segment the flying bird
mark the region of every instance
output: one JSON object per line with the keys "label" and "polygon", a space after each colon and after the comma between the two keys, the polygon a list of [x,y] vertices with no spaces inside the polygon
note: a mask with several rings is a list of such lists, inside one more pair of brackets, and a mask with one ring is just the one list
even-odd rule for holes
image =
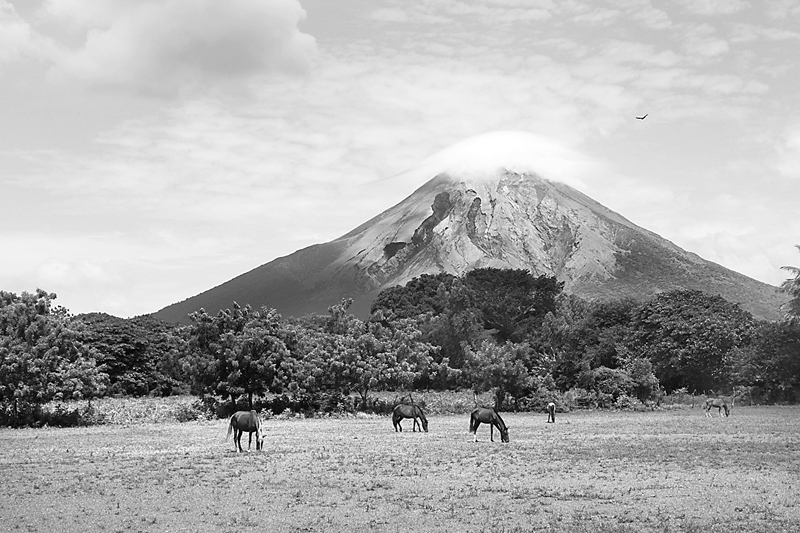
{"label": "flying bird", "polygon": [[640,120],[644,120],[648,115],[648,113],[644,114],[646,115],[640,116],[636,116],[635,118]]}

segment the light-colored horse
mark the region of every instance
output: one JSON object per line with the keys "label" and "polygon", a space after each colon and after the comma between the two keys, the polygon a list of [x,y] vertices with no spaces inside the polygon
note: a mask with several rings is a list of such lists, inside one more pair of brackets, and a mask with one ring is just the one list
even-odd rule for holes
{"label": "light-colored horse", "polygon": [[547,405],[548,418],[547,422],[550,423],[555,423],[555,410],[556,406],[555,403],[551,402]]}
{"label": "light-colored horse", "polygon": [[481,423],[490,424],[490,439],[493,443],[493,430],[496,426],[500,432],[502,442],[509,443],[508,429],[501,417],[494,409],[488,408],[482,408],[478,407],[471,412],[470,423],[470,433],[475,434],[475,442],[477,442],[477,430]]}
{"label": "light-colored horse", "polygon": [[231,416],[226,439],[230,437],[232,431],[234,435],[234,444],[237,452],[243,452],[241,444],[241,438],[244,432],[249,432],[248,449],[250,451],[253,433],[256,432],[256,447],[257,451],[262,450],[263,446],[263,436],[260,418],[255,410],[249,411],[238,411]]}
{"label": "light-colored horse", "polygon": [[418,405],[400,404],[394,408],[392,419],[395,430],[402,432],[402,428],[399,422],[404,418],[412,418],[413,420],[412,431],[416,431],[417,425],[419,424],[424,432],[428,432],[428,422],[421,408]]}
{"label": "light-colored horse", "polygon": [[714,407],[718,409],[719,416],[721,417],[725,416],[726,417],[730,415],[730,410],[733,405],[733,400],[729,407],[727,400],[723,398],[708,398],[705,402],[705,416],[711,418],[710,409]]}

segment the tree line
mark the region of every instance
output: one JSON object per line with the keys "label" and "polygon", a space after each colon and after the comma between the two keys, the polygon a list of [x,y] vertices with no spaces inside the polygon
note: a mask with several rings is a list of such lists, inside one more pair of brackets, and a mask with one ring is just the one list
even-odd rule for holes
{"label": "tree line", "polygon": [[224,402],[253,404],[254,398],[276,395],[312,410],[337,410],[355,393],[361,408],[367,408],[370,392],[381,390],[462,389],[492,392],[496,407],[507,410],[540,410],[547,402],[602,407],[634,407],[655,404],[666,391],[746,393],[759,402],[797,402],[800,389],[800,322],[791,311],[785,321],[763,322],[724,298],[690,290],[666,292],[642,302],[628,299],[592,302],[563,292],[563,284],[552,277],[532,275],[529,271],[483,268],[458,277],[450,274],[424,275],[380,293],[364,321],[349,313],[350,299],[329,307],[327,314],[285,318],[271,308],[254,309],[236,304],[213,315],[201,309],[190,315],[190,326],[167,324],[147,315],[124,320],[97,312],[75,316],[53,303],[57,295],[41,290],[18,295],[0,290],[0,404],[3,422],[11,423],[35,419],[43,404],[55,400],[89,399],[107,395],[210,395]]}

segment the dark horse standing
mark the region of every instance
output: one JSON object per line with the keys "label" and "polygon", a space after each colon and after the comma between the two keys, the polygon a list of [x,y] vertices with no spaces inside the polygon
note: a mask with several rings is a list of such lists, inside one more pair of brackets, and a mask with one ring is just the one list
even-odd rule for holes
{"label": "dark horse standing", "polygon": [[548,423],[555,423],[555,403],[551,402],[547,404],[548,418]]}
{"label": "dark horse standing", "polygon": [[238,411],[232,415],[228,429],[226,439],[230,437],[232,430],[234,434],[234,442],[236,451],[241,452],[243,451],[241,444],[241,438],[244,432],[249,432],[248,451],[252,443],[252,438],[254,431],[256,434],[256,450],[262,450],[263,446],[263,436],[260,418],[255,410],[249,411]]}
{"label": "dark horse standing", "polygon": [[509,443],[508,429],[503,420],[495,410],[490,408],[479,408],[474,409],[471,413],[470,424],[470,433],[475,434],[475,442],[477,442],[477,430],[481,423],[490,424],[490,439],[493,443],[493,431],[495,427],[499,430],[502,442]]}
{"label": "dark horse standing", "polygon": [[398,431],[402,432],[402,428],[399,422],[404,418],[412,418],[413,420],[412,431],[416,431],[417,426],[421,421],[421,429],[428,433],[428,422],[422,410],[419,406],[412,404],[399,404],[394,408],[392,418],[393,424],[396,432]]}
{"label": "dark horse standing", "polygon": [[726,417],[730,415],[730,408],[733,405],[729,406],[727,401],[723,398],[707,398],[705,404],[706,417],[712,417],[710,409],[714,407],[718,409],[719,417],[725,416]]}

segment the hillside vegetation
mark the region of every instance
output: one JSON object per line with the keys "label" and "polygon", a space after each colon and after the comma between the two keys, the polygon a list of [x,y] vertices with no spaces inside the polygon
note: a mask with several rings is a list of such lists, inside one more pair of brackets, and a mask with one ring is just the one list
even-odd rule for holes
{"label": "hillside vegetation", "polygon": [[659,405],[665,392],[736,395],[739,402],[771,403],[796,402],[800,383],[800,324],[796,321],[763,322],[724,298],[687,290],[661,293],[642,303],[626,299],[593,303],[562,293],[562,284],[548,276],[533,277],[527,270],[476,269],[461,277],[445,274],[423,276],[379,294],[366,321],[351,315],[348,299],[330,307],[327,314],[284,318],[273,309],[233,305],[213,316],[201,309],[191,314],[190,326],[171,325],[146,316],[126,320],[103,314],[75,315],[53,304],[55,293],[0,293],[0,416],[4,424],[29,424],[43,419],[42,405],[52,401],[118,396],[194,394],[221,413],[219,405],[252,407],[254,401],[275,411],[338,412],[356,409],[387,409],[370,400],[375,391],[441,390],[468,390],[488,394],[488,402],[505,411],[537,410],[554,400],[561,411],[577,407],[643,409]]}

